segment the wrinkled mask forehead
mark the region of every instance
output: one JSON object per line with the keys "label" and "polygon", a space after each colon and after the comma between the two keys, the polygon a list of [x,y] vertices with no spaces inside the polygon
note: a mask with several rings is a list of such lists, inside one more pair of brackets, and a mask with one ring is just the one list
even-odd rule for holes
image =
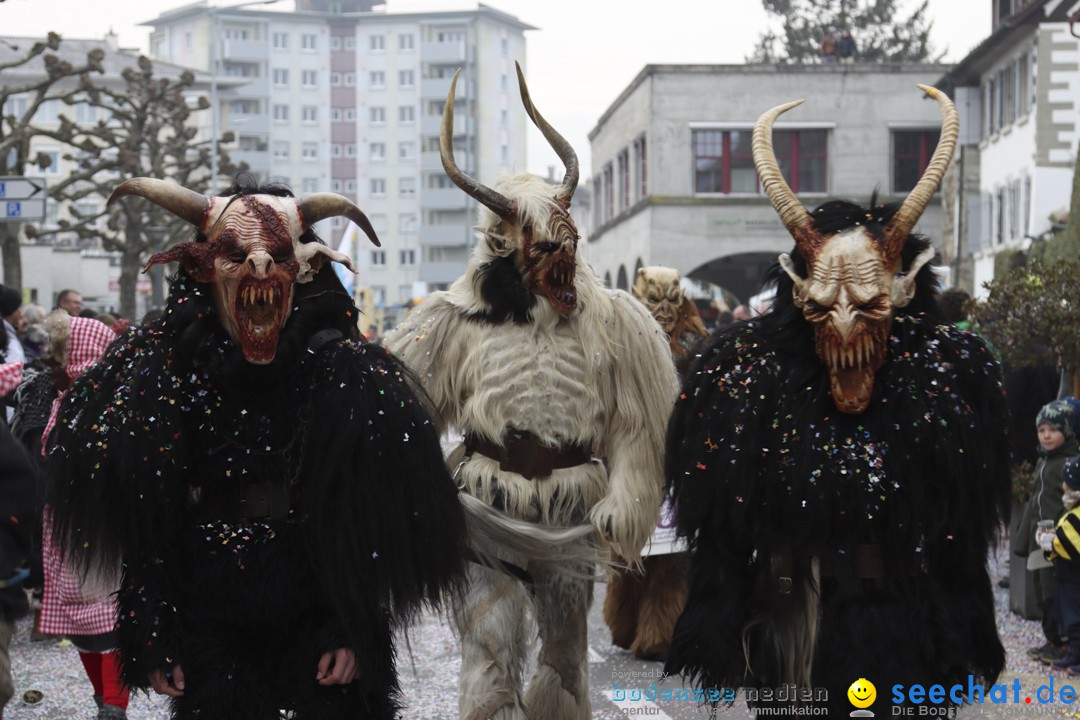
{"label": "wrinkled mask forehead", "polygon": [[253,241],[265,242],[279,252],[290,246],[298,245],[304,227],[295,199],[268,195],[248,195],[228,198],[214,197],[212,201],[205,234],[211,243],[224,242],[246,244]]}
{"label": "wrinkled mask forehead", "polygon": [[634,296],[639,300],[647,304],[664,300],[681,303],[682,297],[679,272],[673,268],[659,267],[644,267],[639,270],[632,289]]}

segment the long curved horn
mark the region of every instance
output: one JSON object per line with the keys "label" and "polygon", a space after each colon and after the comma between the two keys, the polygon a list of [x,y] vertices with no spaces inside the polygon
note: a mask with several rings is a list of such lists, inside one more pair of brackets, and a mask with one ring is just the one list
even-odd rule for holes
{"label": "long curved horn", "polygon": [[203,231],[210,203],[207,197],[176,184],[157,179],[141,177],[124,181],[112,192],[107,202],[107,206],[126,196],[135,195],[145,198],[183,220],[195,226],[199,231]]}
{"label": "long curved horn", "polygon": [[944,92],[932,87],[920,84],[919,88],[939,103],[942,116],[942,127],[937,147],[922,177],[909,194],[886,228],[884,253],[891,261],[898,257],[908,234],[917,222],[932,198],[951,160],[958,137],[958,115],[954,105]]}
{"label": "long curved horn", "polygon": [[783,177],[774,153],[772,142],[772,127],[775,120],[779,115],[805,102],[805,100],[797,100],[773,108],[761,115],[757,121],[752,134],[752,150],[755,166],[763,188],[782,221],[801,249],[804,244],[809,243],[816,245],[816,234],[813,230],[810,214],[796,197]]}
{"label": "long curved horn", "polygon": [[507,220],[513,216],[515,210],[510,200],[501,194],[471,178],[459,169],[453,157],[453,125],[454,113],[453,109],[456,91],[456,84],[460,71],[460,67],[453,77],[444,109],[440,132],[440,154],[445,172],[457,186],[501,217]]}
{"label": "long curved horn", "polygon": [[566,170],[562,184],[555,197],[562,199],[565,207],[569,207],[571,198],[578,184],[579,174],[579,167],[577,155],[567,140],[552,127],[539,113],[532,102],[520,64],[515,61],[521,96],[524,107],[529,117],[540,130],[565,166]]}
{"label": "long curved horn", "polygon": [[381,247],[381,243],[374,229],[365,213],[349,199],[339,194],[326,192],[310,194],[296,201],[305,230],[318,222],[331,217],[344,216],[360,227],[375,246]]}

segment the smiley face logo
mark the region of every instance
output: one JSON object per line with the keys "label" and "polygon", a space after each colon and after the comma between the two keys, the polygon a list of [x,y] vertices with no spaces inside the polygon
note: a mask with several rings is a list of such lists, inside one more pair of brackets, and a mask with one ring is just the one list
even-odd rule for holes
{"label": "smiley face logo", "polygon": [[860,709],[864,709],[872,705],[876,698],[876,688],[872,683],[864,678],[860,678],[849,687],[847,695],[849,700],[853,706]]}

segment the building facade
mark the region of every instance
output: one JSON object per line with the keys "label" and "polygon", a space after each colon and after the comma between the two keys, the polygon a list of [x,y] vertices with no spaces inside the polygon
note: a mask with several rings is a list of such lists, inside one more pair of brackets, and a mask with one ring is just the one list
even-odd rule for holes
{"label": "building facade", "polygon": [[[788,183],[809,209],[831,196],[867,203],[876,189],[879,202],[901,201],[919,178],[936,145],[940,127],[940,107],[916,88],[916,83],[931,84],[950,68],[942,65],[648,65],[609,107],[590,134],[592,157],[593,222],[586,253],[596,272],[615,288],[632,285],[635,269],[646,264],[676,267],[684,276],[723,287],[744,303],[758,288],[765,269],[794,244],[759,186],[750,149],[751,130],[759,115],[772,107],[803,97],[807,102],[780,117],[774,127],[774,147]],[[940,245],[942,217],[940,201],[935,197],[915,229]]]}
{"label": "building facade", "polygon": [[992,34],[938,81],[954,95],[960,113],[962,133],[947,189],[946,257],[956,270],[958,284],[980,297],[986,295],[984,284],[994,278],[995,258],[1004,252],[1027,249],[1033,241],[1045,236],[1068,212],[1080,130],[1080,41],[1072,33],[1069,18],[1078,6],[1051,0],[991,0],[993,19]]}
{"label": "building facade", "polygon": [[[463,272],[474,238],[476,202],[451,184],[443,171],[438,150],[439,124],[453,74],[461,68],[455,103],[455,158],[463,170],[485,183],[526,165],[526,116],[518,98],[514,61],[525,63],[525,31],[535,29],[512,16],[483,5],[472,11],[417,13],[372,12],[372,2],[301,0],[293,13],[251,9],[209,8],[204,1],[169,11],[143,24],[151,26],[151,55],[210,71],[217,56],[219,77],[249,79],[246,84],[219,97],[222,130],[233,130],[238,138],[229,155],[244,162],[263,179],[286,179],[298,193],[333,190],[359,203],[385,241],[383,249],[362,245],[351,249],[360,271],[359,285],[370,288],[376,306],[387,312],[391,323],[404,303],[428,290],[444,288]],[[318,230],[335,247],[345,238],[346,221],[337,218]]]}

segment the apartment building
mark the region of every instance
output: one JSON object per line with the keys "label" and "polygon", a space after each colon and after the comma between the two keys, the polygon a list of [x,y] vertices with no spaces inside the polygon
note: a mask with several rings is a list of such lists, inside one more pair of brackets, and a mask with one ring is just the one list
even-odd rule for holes
{"label": "apartment building", "polygon": [[[217,57],[218,77],[247,79],[246,84],[219,95],[220,127],[237,133],[231,157],[243,161],[263,179],[284,178],[300,193],[334,190],[358,202],[384,240],[383,248],[359,247],[354,250],[360,287],[371,287],[375,302],[393,321],[396,309],[423,291],[444,288],[462,273],[474,241],[476,203],[446,179],[438,153],[439,123],[452,76],[460,68],[455,105],[455,158],[464,171],[486,183],[525,165],[527,118],[519,100],[513,62],[525,63],[525,32],[536,28],[485,4],[474,10],[418,13],[375,12],[371,0],[298,0],[296,12],[278,12],[258,6],[212,7],[200,2],[170,10],[143,24],[151,27],[151,56],[210,71]],[[346,220],[334,219],[318,230],[332,246],[345,237]]]}

